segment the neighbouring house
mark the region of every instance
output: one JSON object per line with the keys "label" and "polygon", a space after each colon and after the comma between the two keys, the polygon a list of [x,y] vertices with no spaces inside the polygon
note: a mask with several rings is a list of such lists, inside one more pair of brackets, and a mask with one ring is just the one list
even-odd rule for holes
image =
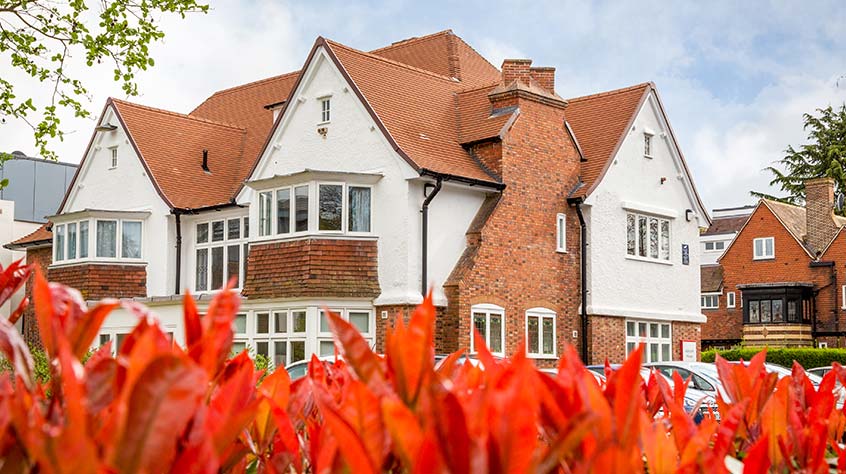
{"label": "neighbouring house", "polygon": [[[335,351],[323,307],[337,312],[379,350],[395,313],[406,317],[430,287],[437,309],[437,351],[474,350],[474,328],[495,354],[512,354],[521,347],[541,365],[553,366],[566,343],[576,345],[590,362],[619,361],[639,343],[647,344],[646,360],[680,358],[682,340],[698,344],[704,318],[699,307],[699,228],[710,224],[653,83],[565,100],[555,89],[555,70],[524,59],[506,60],[499,70],[449,30],[365,52],[318,37],[301,70],[216,92],[187,115],[111,99],[105,105],[78,172],[51,225],[53,249],[49,278],[78,287],[87,300],[114,296],[147,303],[178,342],[184,340],[180,302],[186,289],[198,297],[202,311],[213,292],[231,279],[243,300],[235,325],[236,350],[246,346],[269,357],[277,366]],[[98,341],[120,343],[137,319],[123,308],[108,319]]]}
{"label": "neighbouring house", "polygon": [[834,183],[829,177],[806,181],[806,206],[802,207],[762,199],[749,216],[716,265],[702,266],[702,309],[709,321],[702,326],[702,344],[707,347],[726,347],[740,343],[756,346],[789,347],[794,346],[843,347],[846,342],[846,325],[841,321],[846,313],[846,237],[842,232],[846,219],[835,214]]}
{"label": "neighbouring house", "polygon": [[[0,190],[0,243],[8,243],[34,233],[46,223],[46,216],[54,214],[66,191],[76,169],[76,165],[30,157],[19,151],[13,151],[11,159],[0,165],[0,180],[8,179],[8,185]],[[25,250],[19,247],[14,249],[0,247],[0,267],[7,267],[11,262],[27,257]],[[24,296],[22,291],[12,297],[8,303],[0,307],[0,317],[8,318],[12,311],[18,307]],[[41,245],[51,246],[49,239]]]}
{"label": "neighbouring house", "polygon": [[700,234],[700,245],[701,265],[716,265],[718,260],[732,241],[756,206],[742,206],[730,208],[714,209],[710,213],[712,221],[711,225]]}

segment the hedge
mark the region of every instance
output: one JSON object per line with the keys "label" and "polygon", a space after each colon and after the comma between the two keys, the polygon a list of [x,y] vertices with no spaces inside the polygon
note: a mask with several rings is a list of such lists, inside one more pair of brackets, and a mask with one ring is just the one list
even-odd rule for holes
{"label": "hedge", "polygon": [[[846,366],[846,349],[840,349],[828,348],[824,349],[812,348],[767,348],[766,362],[790,368],[795,360],[806,369],[825,366],[830,366],[834,361]],[[702,362],[714,362],[716,353],[728,360],[735,361],[741,359],[748,361],[756,354],[765,349],[761,347],[743,347],[726,350],[710,350],[702,351]]]}

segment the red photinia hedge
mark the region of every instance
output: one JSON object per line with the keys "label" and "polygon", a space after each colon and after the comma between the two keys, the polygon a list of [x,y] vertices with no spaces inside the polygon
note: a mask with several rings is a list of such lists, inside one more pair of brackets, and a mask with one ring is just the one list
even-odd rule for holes
{"label": "red photinia hedge", "polygon": [[[87,309],[76,290],[48,282],[37,272],[33,292],[36,319],[52,371],[51,381],[42,385],[33,378],[31,354],[12,325],[20,312],[10,321],[0,320],[0,349],[15,369],[0,378],[0,472],[82,473],[347,472],[459,473],[592,472],[728,472],[727,461],[741,460],[736,472],[829,472],[830,462],[839,470],[846,469],[846,453],[842,444],[846,415],[835,406],[834,385],[846,381],[846,371],[837,364],[816,391],[799,366],[782,380],[764,370],[764,357],[757,357],[747,366],[716,362],[730,400],[718,400],[721,419],[706,417],[698,426],[684,409],[684,380],[671,385],[654,374],[645,384],[640,375],[640,349],[601,385],[582,365],[572,347],[565,349],[556,377],[543,374],[519,351],[510,359],[496,360],[477,339],[482,367],[458,362],[461,353],[452,354],[435,370],[433,334],[436,314],[429,297],[412,315],[407,325],[399,317],[387,335],[385,355],[375,354],[353,326],[333,314],[329,319],[343,360],[328,365],[312,359],[307,377],[291,383],[285,370],[277,370],[261,380],[246,352],[229,359],[239,298],[228,289],[218,293],[201,319],[190,296],[184,302],[185,347],[174,346],[144,306],[108,301]],[[121,303],[138,316],[138,324],[113,358],[107,345],[81,364],[106,315]],[[0,273],[0,305],[23,284],[32,270],[15,263]]]}

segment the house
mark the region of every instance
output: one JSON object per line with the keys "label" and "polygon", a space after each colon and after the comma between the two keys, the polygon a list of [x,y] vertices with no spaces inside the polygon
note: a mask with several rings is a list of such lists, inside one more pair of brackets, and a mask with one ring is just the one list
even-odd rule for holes
{"label": "house", "polygon": [[[87,300],[116,296],[147,303],[178,342],[183,340],[180,301],[187,288],[205,308],[212,292],[231,279],[242,296],[241,312],[236,320],[236,348],[249,347],[282,365],[335,350],[323,308],[330,308],[355,325],[378,351],[394,314],[408,315],[430,287],[437,307],[437,351],[474,350],[474,328],[495,354],[512,354],[521,347],[541,365],[554,365],[565,344],[575,344],[589,361],[620,360],[640,342],[647,343],[647,360],[679,358],[681,341],[700,340],[698,228],[710,224],[653,83],[565,100],[556,92],[554,68],[532,66],[530,59],[506,60],[499,70],[449,30],[365,52],[318,37],[301,70],[217,92],[187,115],[111,99],[106,103],[80,168],[53,222],[49,278],[76,286]],[[135,317],[121,309],[109,318],[98,342],[120,341],[134,325]]]}
{"label": "house", "polygon": [[718,266],[702,267],[702,308],[709,321],[702,326],[702,346],[726,347],[739,343],[755,346],[818,346],[843,347],[846,327],[841,322],[846,312],[846,280],[843,267],[846,262],[846,243],[842,231],[846,218],[834,214],[834,182],[829,177],[806,181],[806,207],[800,207],[764,199],[759,202],[721,258]]}
{"label": "house", "polygon": [[[7,179],[9,184],[0,190],[0,243],[8,243],[28,235],[39,229],[46,221],[45,216],[54,214],[72,178],[76,165],[30,157],[19,151],[14,151],[11,158],[0,166],[0,181]],[[6,267],[12,262],[26,257],[25,251],[19,249],[13,250],[0,246],[0,267]],[[24,298],[22,291],[12,297],[8,303],[0,307],[0,317],[8,317]]]}

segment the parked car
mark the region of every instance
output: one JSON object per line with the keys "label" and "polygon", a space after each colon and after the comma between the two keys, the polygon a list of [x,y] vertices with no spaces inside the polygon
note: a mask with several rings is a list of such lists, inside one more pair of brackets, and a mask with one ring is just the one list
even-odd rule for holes
{"label": "parked car", "polygon": [[[293,362],[284,368],[288,372],[291,382],[306,376],[308,372],[308,366],[311,359],[306,359],[301,361]],[[319,361],[325,362],[334,363],[337,358],[333,355],[325,356],[318,357]],[[338,360],[342,357],[338,356]]]}
{"label": "parked car", "polygon": [[[554,368],[540,368],[539,371],[543,373],[547,374],[553,377],[556,377],[558,373],[558,370]],[[600,374],[594,371],[590,371],[598,383],[601,385],[605,383],[605,378],[604,374]]]}
{"label": "parked car", "polygon": [[672,380],[673,372],[678,372],[683,379],[691,378],[689,386],[695,389],[706,393],[714,397],[722,387],[714,364],[699,362],[668,361],[645,364],[645,366],[655,368],[663,375]]}
{"label": "parked car", "polygon": [[818,367],[809,369],[805,369],[807,373],[816,375],[822,378],[823,377],[829,372],[832,370],[832,366],[824,366],[822,367]]}

